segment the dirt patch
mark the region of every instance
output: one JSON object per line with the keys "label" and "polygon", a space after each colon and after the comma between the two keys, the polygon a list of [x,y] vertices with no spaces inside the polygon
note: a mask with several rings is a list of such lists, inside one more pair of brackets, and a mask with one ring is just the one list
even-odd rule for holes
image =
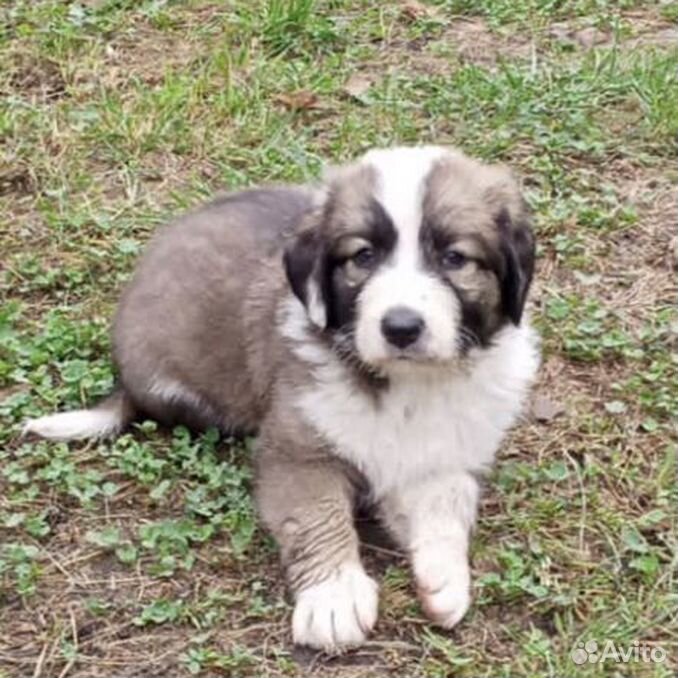
{"label": "dirt patch", "polygon": [[523,60],[530,57],[533,47],[529,37],[521,35],[508,36],[491,30],[482,18],[470,17],[454,19],[446,23],[441,32],[432,38],[390,42],[385,48],[386,52],[391,52],[389,61],[393,68],[415,74],[428,75],[441,74],[459,65],[470,64],[492,69],[503,59],[514,59]]}
{"label": "dirt patch", "polygon": [[[387,62],[391,70],[400,70],[423,75],[431,75],[443,73],[459,65],[469,64],[492,70],[502,61],[531,61],[551,40],[571,45],[575,49],[585,51],[597,47],[612,47],[616,39],[612,30],[587,24],[581,19],[552,23],[534,35],[518,31],[492,30],[484,19],[477,17],[452,18],[438,34],[405,41],[397,32],[383,45],[383,62]],[[631,34],[621,40],[622,44],[629,48],[650,47],[665,48],[678,46],[678,28],[659,17],[631,13],[622,15]]]}
{"label": "dirt patch", "polygon": [[532,43],[529,36],[515,32],[510,36],[492,31],[482,19],[475,18],[455,19],[448,24],[440,41],[450,44],[454,47],[461,62],[482,66],[493,66],[499,61],[505,59],[524,59],[529,57],[533,48]]}
{"label": "dirt patch", "polygon": [[30,195],[36,193],[37,189],[37,182],[33,173],[27,167],[15,167],[4,170],[0,168],[0,196],[4,196],[14,194],[21,196]]}
{"label": "dirt patch", "polygon": [[[620,196],[625,196],[627,201],[637,209],[639,216],[638,222],[633,228],[620,233],[613,238],[613,260],[620,268],[634,273],[638,283],[654,278],[648,285],[652,290],[652,298],[668,300],[666,292],[675,288],[675,281],[672,274],[673,260],[671,245],[678,219],[678,190],[671,178],[664,173],[643,172],[632,174],[617,183],[617,190]],[[620,308],[628,308],[631,298],[624,299],[620,298],[613,303]]]}
{"label": "dirt patch", "polygon": [[112,84],[135,77],[150,85],[160,83],[167,72],[188,68],[192,62],[196,62],[208,51],[209,45],[182,40],[171,34],[148,29],[140,35],[136,33],[134,39],[123,36],[107,45],[105,51],[106,72],[104,78],[106,84]]}
{"label": "dirt patch", "polygon": [[10,69],[9,88],[11,93],[18,94],[29,99],[44,102],[56,100],[66,95],[67,91],[66,81],[59,65],[55,62],[47,59],[24,54],[20,52],[11,57],[12,65]]}
{"label": "dirt patch", "polygon": [[633,36],[625,42],[626,46],[631,47],[653,46],[678,48],[678,26],[666,20],[657,13],[653,14],[643,10],[635,12],[631,11],[623,14],[623,19],[627,21]]}
{"label": "dirt patch", "polygon": [[[626,48],[658,47],[665,48],[678,46],[678,28],[660,17],[641,13],[628,12],[622,15],[623,26],[628,35],[622,34],[620,41]],[[548,37],[584,50],[599,46],[611,47],[617,39],[612,29],[600,27],[585,23],[583,19],[574,19],[568,21],[556,22],[550,25],[547,30]]]}
{"label": "dirt patch", "polygon": [[515,35],[510,37],[492,31],[482,18],[469,17],[440,22],[435,30],[415,38],[408,37],[402,26],[396,24],[389,36],[380,45],[376,57],[362,62],[358,77],[376,82],[382,78],[384,73],[395,74],[406,73],[410,76],[430,76],[448,73],[465,64],[472,64],[492,70],[504,59],[524,60],[531,57],[533,46],[529,37]]}
{"label": "dirt patch", "polygon": [[[597,277],[588,279],[588,289],[602,298],[609,307],[621,310],[631,325],[646,323],[660,306],[669,306],[673,303],[676,289],[672,240],[678,220],[678,191],[670,177],[664,172],[634,168],[623,162],[611,164],[607,176],[621,203],[633,208],[637,214],[637,221],[631,225],[603,236],[591,234],[598,242],[597,247],[605,250],[603,255],[595,258],[596,269],[586,272]],[[571,279],[570,285],[577,284],[581,289],[581,283]]]}

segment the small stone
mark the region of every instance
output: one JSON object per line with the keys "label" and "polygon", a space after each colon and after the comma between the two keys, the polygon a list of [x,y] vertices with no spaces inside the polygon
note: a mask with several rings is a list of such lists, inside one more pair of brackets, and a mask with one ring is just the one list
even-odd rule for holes
{"label": "small stone", "polygon": [[594,27],[587,27],[574,33],[574,40],[585,49],[589,49],[608,40],[607,34]]}
{"label": "small stone", "polygon": [[372,85],[372,81],[369,77],[359,73],[357,73],[350,76],[343,87],[343,91],[350,96],[357,99],[361,99],[364,94],[369,90]]}
{"label": "small stone", "polygon": [[531,413],[534,419],[539,422],[549,422],[561,414],[565,412],[565,408],[562,404],[552,400],[546,396],[537,393],[532,402]]}

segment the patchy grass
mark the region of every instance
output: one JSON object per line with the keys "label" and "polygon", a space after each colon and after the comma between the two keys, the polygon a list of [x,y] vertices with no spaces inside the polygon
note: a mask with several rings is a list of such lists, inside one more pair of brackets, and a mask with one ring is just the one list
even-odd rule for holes
{"label": "patchy grass", "polygon": [[[674,254],[678,141],[678,53],[675,3],[595,0],[550,0],[371,3],[363,0],[73,2],[14,0],[0,9],[0,206],[0,294],[0,676],[166,674],[510,676],[674,676],[678,651],[675,574],[676,525],[675,444],[672,425],[678,412]],[[168,217],[224,189],[265,181],[297,181],[316,177],[323,161],[347,159],[373,144],[432,142],[456,144],[474,155],[510,163],[521,172],[536,215],[540,256],[531,312],[543,335],[545,360],[532,414],[505,445],[486,493],[474,545],[475,603],[465,621],[450,634],[429,627],[418,607],[404,559],[372,539],[364,547],[369,569],[382,580],[381,618],[371,643],[342,657],[322,657],[290,646],[289,614],[273,544],[257,528],[249,496],[248,442],[220,441],[210,432],[193,439],[182,429],[164,433],[147,421],[113,443],[61,444],[21,441],[19,424],[27,416],[92,402],[112,385],[107,329],[115,299],[151,231]],[[573,663],[569,651],[588,641],[609,641],[624,649],[637,642],[667,649],[664,663]]]}

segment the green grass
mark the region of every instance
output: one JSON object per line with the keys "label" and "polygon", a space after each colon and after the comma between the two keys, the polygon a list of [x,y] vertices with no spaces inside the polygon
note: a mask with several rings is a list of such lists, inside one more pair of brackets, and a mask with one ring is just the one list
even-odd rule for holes
{"label": "green grass", "polygon": [[[0,677],[26,675],[195,674],[493,676],[670,676],[677,670],[675,422],[678,411],[675,294],[670,245],[677,217],[678,95],[675,3],[594,0],[373,3],[361,0],[120,1],[90,3],[14,0],[0,10],[0,469]],[[211,432],[192,439],[185,430],[163,431],[146,421],[112,443],[63,444],[23,441],[18,434],[25,417],[93,402],[112,386],[108,326],[115,301],[150,233],[168,218],[228,187],[316,178],[325,162],[340,162],[376,144],[450,143],[484,159],[509,163],[523,176],[539,237],[539,265],[531,312],[543,338],[544,366],[537,392],[565,410],[553,419],[525,421],[506,444],[487,489],[473,548],[474,606],[452,634],[429,627],[420,611],[404,560],[373,546],[365,546],[367,565],[382,581],[382,614],[370,646],[341,658],[315,657],[290,646],[290,613],[273,543],[257,529],[250,497],[249,442],[221,441]],[[634,641],[662,646],[670,655],[662,664],[573,664],[569,651],[589,640],[631,648]],[[577,31],[595,26],[601,39],[592,48],[578,40]],[[370,83],[358,97],[345,86],[357,72]]]}

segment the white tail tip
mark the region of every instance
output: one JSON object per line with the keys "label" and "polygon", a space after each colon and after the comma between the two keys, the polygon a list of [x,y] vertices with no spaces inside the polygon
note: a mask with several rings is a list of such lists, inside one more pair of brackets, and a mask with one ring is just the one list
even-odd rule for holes
{"label": "white tail tip", "polygon": [[117,432],[121,427],[122,423],[120,413],[113,409],[103,409],[78,410],[45,416],[27,421],[21,435],[34,434],[47,439],[63,441],[90,438],[97,438],[109,436]]}

